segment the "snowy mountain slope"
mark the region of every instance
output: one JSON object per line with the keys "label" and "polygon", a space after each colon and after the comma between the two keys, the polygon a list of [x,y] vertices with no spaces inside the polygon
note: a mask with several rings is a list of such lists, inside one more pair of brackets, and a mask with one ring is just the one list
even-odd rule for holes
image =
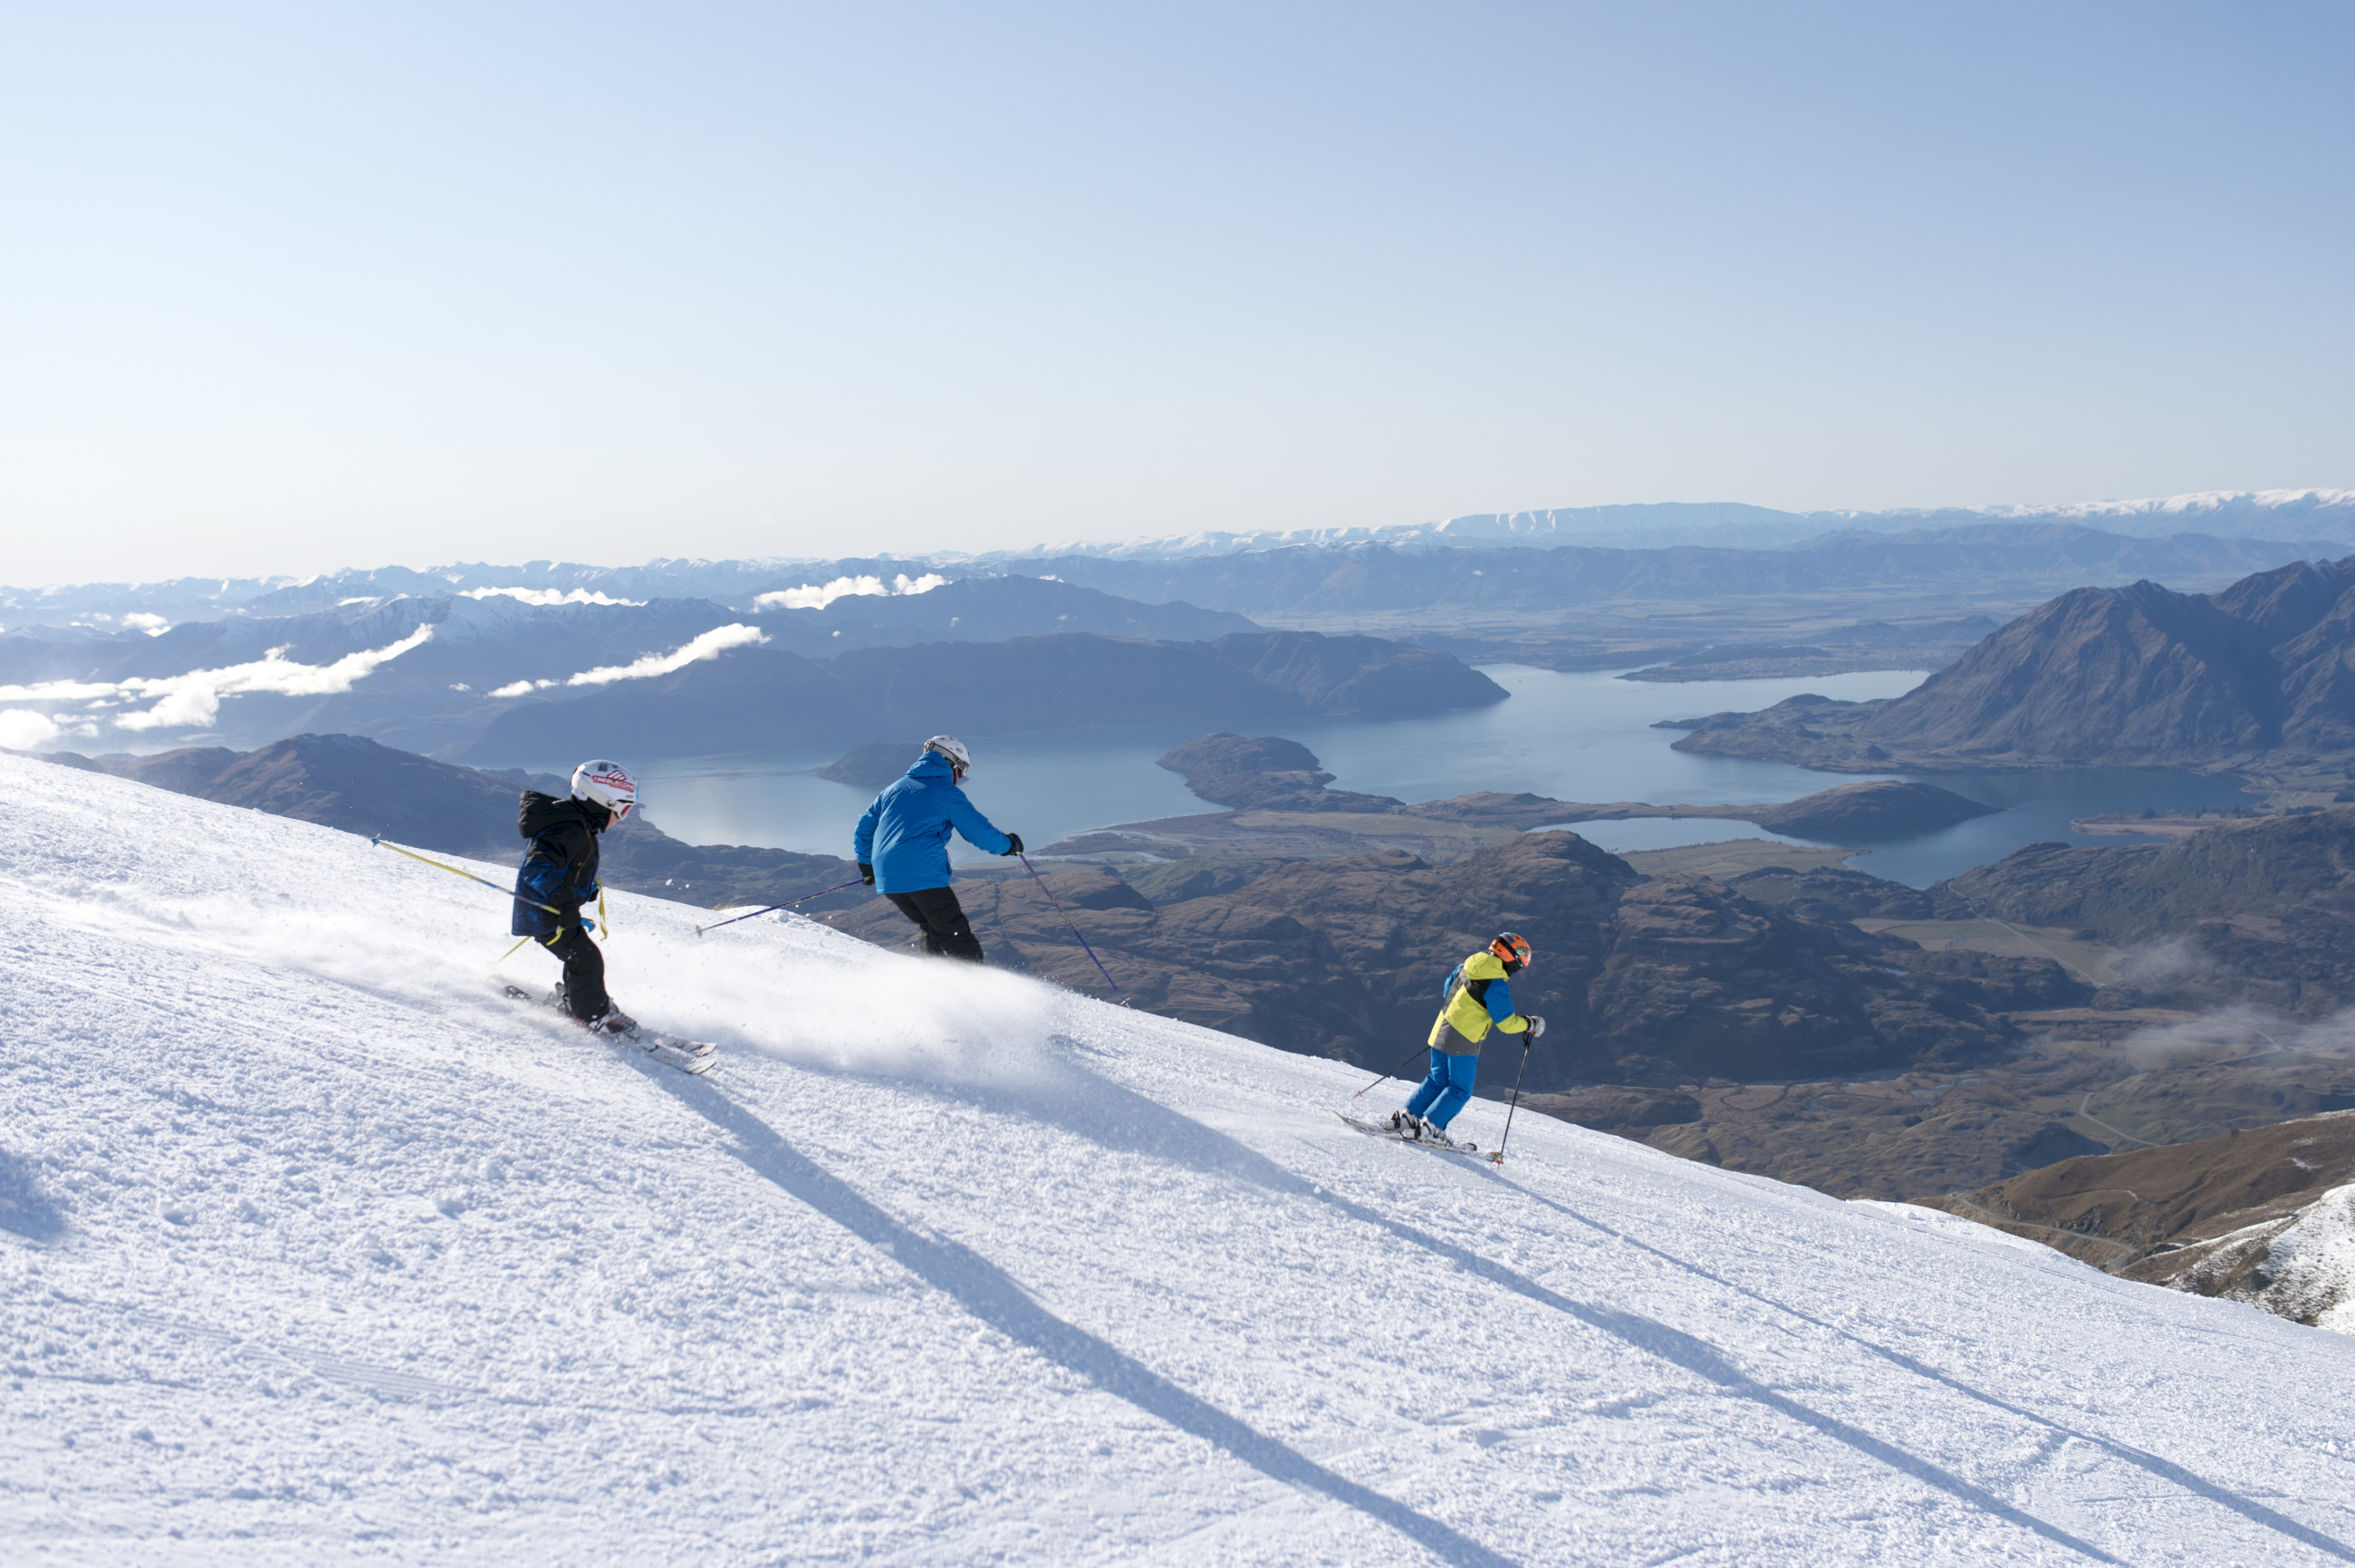
{"label": "snowy mountain slope", "polygon": [[[2330,1563],[2355,1560],[2355,1438],[2343,1412],[2355,1344],[2227,1304],[2117,1282],[2053,1253],[1700,1167],[1540,1117],[1518,1117],[1502,1168],[1359,1136],[1329,1114],[1363,1080],[1345,1070],[986,973],[887,954],[804,923],[753,922],[697,939],[694,909],[620,897],[610,954],[618,996],[649,1021],[720,1040],[722,1066],[700,1082],[591,1040],[491,985],[506,916],[493,893],[330,830],[0,756],[12,830],[0,837],[0,1533],[12,1559],[59,1562],[808,1563]],[[1504,1110],[1478,1102],[1458,1125],[1491,1143]],[[527,952],[508,966],[544,983],[549,961]]]}

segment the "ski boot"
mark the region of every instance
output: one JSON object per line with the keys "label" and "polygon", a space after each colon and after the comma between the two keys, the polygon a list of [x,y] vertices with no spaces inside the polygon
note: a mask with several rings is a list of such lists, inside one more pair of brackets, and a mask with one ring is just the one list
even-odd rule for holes
{"label": "ski boot", "polygon": [[1401,1109],[1391,1114],[1386,1125],[1395,1136],[1409,1141],[1420,1141],[1425,1135],[1426,1125],[1422,1120],[1407,1111]]}

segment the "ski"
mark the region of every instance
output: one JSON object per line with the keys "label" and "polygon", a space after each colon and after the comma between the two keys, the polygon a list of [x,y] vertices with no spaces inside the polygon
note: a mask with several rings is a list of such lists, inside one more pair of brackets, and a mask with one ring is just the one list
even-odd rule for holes
{"label": "ski", "polygon": [[1473,1155],[1480,1153],[1476,1145],[1468,1141],[1447,1140],[1435,1142],[1426,1138],[1420,1139],[1406,1137],[1383,1123],[1363,1119],[1345,1113],[1336,1113],[1343,1122],[1361,1133],[1440,1152]]}
{"label": "ski", "polygon": [[[710,1042],[689,1040],[635,1025],[630,1029],[616,1033],[595,1031],[599,1037],[631,1044],[658,1061],[695,1076],[706,1072],[715,1061],[716,1046]],[[504,987],[506,997],[544,1006],[559,1011],[554,993],[541,997],[509,983]]]}

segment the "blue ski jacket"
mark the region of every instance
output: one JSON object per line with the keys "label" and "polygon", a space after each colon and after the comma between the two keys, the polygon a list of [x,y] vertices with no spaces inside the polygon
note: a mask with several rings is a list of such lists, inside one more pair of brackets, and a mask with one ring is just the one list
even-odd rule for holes
{"label": "blue ski jacket", "polygon": [[947,848],[953,828],[986,853],[1004,854],[1012,841],[976,810],[955,783],[951,763],[938,752],[926,752],[898,780],[884,789],[862,816],[854,836],[854,857],[858,863],[874,867],[878,892],[903,893],[949,886],[952,878]]}

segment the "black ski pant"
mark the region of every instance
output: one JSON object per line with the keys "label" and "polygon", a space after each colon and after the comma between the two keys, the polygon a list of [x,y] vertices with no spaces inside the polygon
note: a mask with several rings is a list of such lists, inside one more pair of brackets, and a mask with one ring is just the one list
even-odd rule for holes
{"label": "black ski pant", "polygon": [[884,895],[909,919],[922,931],[923,950],[928,954],[981,963],[984,954],[952,887],[942,887],[902,893],[896,892]]}
{"label": "black ski pant", "polygon": [[593,1020],[610,1010],[612,1004],[605,987],[604,964],[601,948],[580,923],[563,924],[555,942],[543,944],[563,962],[563,984],[570,1010],[575,1019],[584,1021]]}

